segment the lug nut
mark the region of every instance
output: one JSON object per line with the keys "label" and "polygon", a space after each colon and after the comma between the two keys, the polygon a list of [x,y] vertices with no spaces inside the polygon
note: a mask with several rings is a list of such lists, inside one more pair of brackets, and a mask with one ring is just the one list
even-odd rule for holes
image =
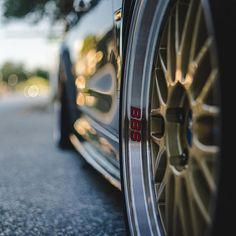
{"label": "lug nut", "polygon": [[187,151],[185,151],[180,155],[181,163],[182,165],[186,165],[188,161],[188,155]]}
{"label": "lug nut", "polygon": [[170,161],[172,165],[177,166],[183,166],[187,164],[188,160],[188,155],[187,151],[185,151],[179,155],[173,156],[170,157]]}

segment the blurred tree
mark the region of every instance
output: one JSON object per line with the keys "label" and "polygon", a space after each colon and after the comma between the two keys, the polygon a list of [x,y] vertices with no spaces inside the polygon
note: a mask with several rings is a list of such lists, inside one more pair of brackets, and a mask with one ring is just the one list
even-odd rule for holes
{"label": "blurred tree", "polygon": [[48,79],[48,72],[40,68],[35,69],[31,71],[26,70],[23,65],[24,64],[15,64],[11,62],[7,62],[3,64],[3,65],[0,69],[2,81],[9,83],[9,79],[12,80],[17,76],[17,80],[18,82],[25,81],[30,77],[35,76],[42,77],[40,78]]}
{"label": "blurred tree", "polygon": [[6,82],[7,82],[11,75],[17,75],[18,79],[18,81],[23,81],[27,79],[27,74],[22,64],[14,64],[10,62],[6,62],[2,67],[0,71],[1,71],[2,76],[2,80]]}
{"label": "blurred tree", "polygon": [[32,16],[33,21],[38,22],[43,16],[47,16],[53,21],[61,19],[66,19],[70,22],[66,22],[73,25],[78,22],[81,16],[86,12],[90,10],[97,5],[100,0],[82,0],[84,1],[76,0],[32,0],[28,1],[22,0],[3,0],[3,15],[6,19],[17,18],[21,18],[25,17],[28,13],[34,13]]}
{"label": "blurred tree", "polygon": [[39,68],[35,69],[35,70],[31,72],[32,76],[35,76],[49,80],[47,79],[49,79],[49,75],[47,71],[46,71],[42,69]]}
{"label": "blurred tree", "polygon": [[34,15],[35,21],[37,21],[42,18],[42,16],[46,15],[50,16],[51,19],[55,20],[66,17],[72,10],[73,8],[73,0],[32,0],[28,1],[22,0],[3,0],[3,16],[8,19],[11,18],[21,18],[25,16],[29,13],[35,13]]}

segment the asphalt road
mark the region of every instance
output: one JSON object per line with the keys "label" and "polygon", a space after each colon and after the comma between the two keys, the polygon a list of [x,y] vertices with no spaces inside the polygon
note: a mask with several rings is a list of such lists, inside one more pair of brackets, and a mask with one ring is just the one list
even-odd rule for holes
{"label": "asphalt road", "polygon": [[53,140],[53,127],[54,119],[51,109],[47,104],[47,98],[30,99],[18,96],[0,99],[0,236],[5,235],[13,236],[16,235],[22,235],[26,236],[37,235],[63,236],[70,235],[99,235],[103,236],[108,235],[125,235],[125,229],[123,219],[121,194],[105,180],[78,155],[72,151],[60,151],[56,146]]}

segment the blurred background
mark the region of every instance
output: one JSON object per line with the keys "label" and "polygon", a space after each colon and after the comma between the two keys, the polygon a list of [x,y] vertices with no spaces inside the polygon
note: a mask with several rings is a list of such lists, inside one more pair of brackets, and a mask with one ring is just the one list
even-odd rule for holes
{"label": "blurred background", "polygon": [[27,97],[35,97],[45,95],[50,93],[49,85],[52,84],[54,89],[55,78],[57,70],[59,48],[63,35],[65,24],[65,15],[60,16],[60,11],[64,11],[63,6],[60,8],[56,6],[56,1],[30,1],[30,3],[26,3],[22,0],[18,1],[6,0],[0,0],[0,53],[0,97],[8,95],[12,93],[20,93]]}
{"label": "blurred background", "polygon": [[57,77],[60,46],[68,26],[78,23],[80,16],[74,11],[73,4],[78,1],[68,0],[0,0],[0,235],[23,235],[113,235],[125,235],[125,229],[123,218],[121,194],[109,184],[74,151],[62,151],[58,149],[54,136],[57,124],[57,115],[54,111],[53,104],[55,100],[57,87]]}

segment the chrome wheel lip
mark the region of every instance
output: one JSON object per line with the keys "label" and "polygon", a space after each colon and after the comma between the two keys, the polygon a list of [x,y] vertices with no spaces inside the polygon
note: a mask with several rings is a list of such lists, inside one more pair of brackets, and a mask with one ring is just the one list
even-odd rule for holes
{"label": "chrome wheel lip", "polygon": [[[148,146],[148,142],[130,142],[129,137],[129,122],[131,118],[129,109],[133,106],[138,107],[143,111],[141,119],[143,124],[148,124],[149,114],[149,96],[150,80],[145,82],[144,87],[142,84],[144,80],[143,77],[151,78],[152,65],[147,62],[153,61],[155,49],[154,45],[159,34],[157,33],[161,28],[162,23],[158,18],[164,18],[170,1],[160,1],[158,4],[155,2],[151,4],[147,1],[138,1],[135,6],[132,24],[131,25],[131,32],[128,44],[128,54],[126,60],[127,64],[125,65],[123,87],[123,94],[128,95],[122,97],[121,128],[122,154],[123,190],[124,192],[128,219],[131,235],[163,235],[164,233],[160,226],[161,220],[156,214],[155,203],[155,198],[152,186],[149,184],[152,177],[149,170],[146,176],[148,179],[143,179],[144,165],[151,166],[150,163],[143,163],[142,155],[147,156],[147,160],[150,160]],[[145,48],[140,43],[140,37],[148,42]],[[147,129],[143,125],[142,129],[143,135],[148,135]],[[148,37],[147,31],[155,33],[155,37]],[[136,168],[137,173],[132,173],[131,169],[134,165]],[[131,78],[135,78],[135,86],[131,86],[132,82]],[[145,31],[141,30],[145,25]],[[135,54],[138,50],[140,55]],[[149,59],[147,61],[147,54]]]}
{"label": "chrome wheel lip", "polygon": [[[131,119],[130,106],[139,107],[142,111],[142,136],[148,137],[149,128],[145,125],[150,123],[149,110],[150,101],[149,99],[152,68],[151,62],[154,60],[156,47],[156,43],[159,39],[159,35],[162,25],[171,2],[171,1],[159,1],[159,5],[152,4],[154,9],[148,13],[153,16],[153,21],[151,25],[146,27],[147,33],[149,30],[148,36],[144,36],[145,32],[140,32],[143,25],[142,17],[145,17],[145,9],[147,12],[147,1],[140,1],[136,4],[131,29],[135,31],[129,39],[127,61],[124,72],[123,93],[126,95],[122,97],[121,125],[122,156],[123,186],[131,235],[163,235],[167,233],[163,230],[160,216],[156,212],[156,197],[151,184],[152,180],[151,169],[149,146],[149,141],[145,140],[141,143],[131,142],[129,138],[129,124]],[[139,45],[138,38],[146,39],[147,45]],[[142,58],[134,54],[141,46],[145,48],[139,52]],[[131,173],[135,165],[135,173]],[[141,158],[146,156],[146,162]],[[142,208],[140,208],[140,203],[144,203]],[[144,176],[146,173],[146,179]]]}

